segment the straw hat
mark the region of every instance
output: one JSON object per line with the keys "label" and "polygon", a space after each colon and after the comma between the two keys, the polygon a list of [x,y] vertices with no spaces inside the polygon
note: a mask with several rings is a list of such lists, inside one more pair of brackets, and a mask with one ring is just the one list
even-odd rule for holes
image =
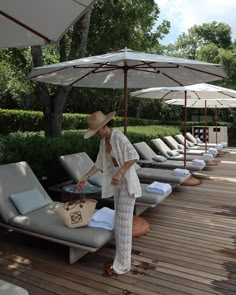
{"label": "straw hat", "polygon": [[98,111],[93,113],[88,117],[87,121],[89,128],[86,132],[84,136],[85,139],[87,139],[93,136],[94,135],[104,126],[115,116],[116,112],[112,112],[106,115],[105,115],[100,111]]}

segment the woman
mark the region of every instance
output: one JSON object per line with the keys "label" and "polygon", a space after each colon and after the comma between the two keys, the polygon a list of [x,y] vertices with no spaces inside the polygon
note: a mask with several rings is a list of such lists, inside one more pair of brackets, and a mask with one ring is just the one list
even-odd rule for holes
{"label": "woman", "polygon": [[141,190],[140,183],[135,170],[134,164],[139,158],[138,154],[126,136],[121,132],[108,126],[108,122],[115,116],[115,112],[112,112],[107,115],[105,115],[100,111],[91,114],[88,118],[88,124],[89,128],[84,137],[89,138],[95,134],[102,138],[100,144],[99,152],[95,164],[86,175],[82,177],[77,185],[79,187],[83,186],[87,180],[99,170],[103,171],[104,179],[102,189],[102,198],[106,198],[114,196],[115,218],[115,235],[116,251],[113,263],[105,264],[105,271],[104,275],[109,276],[117,274],[122,274],[129,271],[131,267],[132,233],[132,228],[133,214],[135,202],[135,198],[141,196]]}

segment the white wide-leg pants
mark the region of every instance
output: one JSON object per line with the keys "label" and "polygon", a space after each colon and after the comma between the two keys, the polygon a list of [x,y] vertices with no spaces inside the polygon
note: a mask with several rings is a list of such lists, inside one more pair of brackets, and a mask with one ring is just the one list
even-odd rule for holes
{"label": "white wide-leg pants", "polygon": [[114,271],[118,274],[125,273],[131,269],[131,262],[132,240],[132,232],[133,214],[135,202],[135,195],[128,195],[128,190],[125,179],[123,177],[118,185],[114,187],[114,195],[115,217],[115,239],[116,251],[113,266]]}

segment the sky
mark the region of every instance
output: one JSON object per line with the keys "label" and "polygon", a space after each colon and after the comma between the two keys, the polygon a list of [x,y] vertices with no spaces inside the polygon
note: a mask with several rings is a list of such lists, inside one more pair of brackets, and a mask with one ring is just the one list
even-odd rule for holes
{"label": "sky", "polygon": [[164,19],[170,21],[171,25],[170,33],[163,39],[161,43],[164,44],[174,43],[179,35],[183,32],[187,32],[189,28],[196,24],[196,25],[200,25],[204,23],[209,23],[213,21],[222,22],[226,23],[231,27],[232,31],[232,40],[236,39],[236,19],[235,15],[236,7],[236,0],[171,0],[154,0],[158,5],[160,9],[160,16],[159,20],[160,22]]}

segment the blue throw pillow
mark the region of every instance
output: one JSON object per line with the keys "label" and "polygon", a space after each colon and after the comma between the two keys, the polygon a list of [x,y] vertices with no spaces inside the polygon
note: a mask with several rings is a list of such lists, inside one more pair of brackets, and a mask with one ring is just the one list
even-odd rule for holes
{"label": "blue throw pillow", "polygon": [[179,156],[180,154],[176,151],[174,151],[170,150],[172,151],[167,151],[167,154],[171,157]]}
{"label": "blue throw pillow", "polygon": [[162,162],[167,161],[167,158],[163,156],[159,155],[155,155],[157,156],[152,157],[152,161],[153,160],[157,162]]}
{"label": "blue throw pillow", "polygon": [[99,170],[97,173],[90,177],[89,178],[88,180],[89,182],[90,183],[97,186],[102,187],[103,181],[103,175]]}
{"label": "blue throw pillow", "polygon": [[10,198],[16,208],[20,214],[26,214],[30,212],[43,207],[47,205],[48,203],[37,188],[35,188],[30,190],[18,193],[12,194],[11,193]]}

